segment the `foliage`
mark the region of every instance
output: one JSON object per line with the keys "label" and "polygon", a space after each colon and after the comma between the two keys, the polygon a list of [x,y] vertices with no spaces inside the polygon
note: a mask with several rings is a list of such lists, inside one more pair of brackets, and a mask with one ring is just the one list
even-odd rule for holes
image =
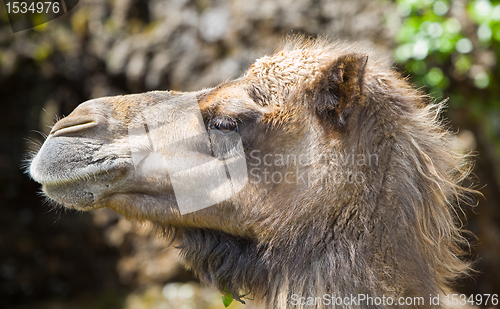
{"label": "foliage", "polygon": [[457,3],[444,0],[397,0],[397,11],[403,19],[402,25],[396,36],[398,46],[395,51],[395,56],[398,61],[405,64],[405,68],[416,76],[416,80],[422,84],[426,85],[438,93],[449,87],[450,80],[443,72],[443,68],[449,66],[451,75],[458,79],[471,78],[474,86],[480,89],[486,88],[494,83],[492,72],[496,64],[491,51],[496,55],[500,52],[499,48],[500,38],[500,4],[494,4],[489,0],[481,0]]}
{"label": "foliage", "polygon": [[[450,97],[450,111],[461,111],[461,115],[480,138],[485,138],[489,147],[486,151],[496,163],[500,162],[500,90],[498,86],[500,79],[500,72],[497,59],[500,54],[500,0],[395,0],[397,17],[387,19],[399,28],[395,36],[397,45],[394,52],[395,58],[405,71],[409,72],[416,83],[427,88],[433,97],[440,99]],[[500,180],[500,167],[495,172],[497,180]]]}

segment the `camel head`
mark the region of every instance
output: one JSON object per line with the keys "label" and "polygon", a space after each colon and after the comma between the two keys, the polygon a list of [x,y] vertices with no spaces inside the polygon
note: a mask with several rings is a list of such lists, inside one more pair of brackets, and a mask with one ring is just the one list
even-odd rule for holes
{"label": "camel head", "polygon": [[163,228],[183,231],[182,253],[187,264],[205,282],[231,292],[237,299],[251,292],[271,308],[302,308],[302,303],[292,304],[295,296],[320,296],[326,293],[415,296],[424,296],[445,291],[448,282],[467,267],[460,259],[460,230],[455,224],[453,203],[463,190],[458,183],[468,174],[464,158],[450,151],[451,136],[436,120],[437,105],[425,103],[424,97],[395,72],[382,57],[360,45],[317,42],[291,42],[275,55],[258,59],[242,77],[199,92],[155,92],[94,99],[81,104],[68,116],[58,121],[31,163],[29,171],[49,198],[66,207],[85,210],[109,207],[133,220],[150,221]]}

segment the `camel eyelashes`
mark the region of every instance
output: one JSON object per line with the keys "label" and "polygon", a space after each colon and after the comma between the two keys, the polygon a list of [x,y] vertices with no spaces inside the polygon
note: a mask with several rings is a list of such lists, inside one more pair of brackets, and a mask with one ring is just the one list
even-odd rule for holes
{"label": "camel eyelashes", "polygon": [[236,121],[229,119],[222,119],[217,121],[209,127],[212,129],[215,129],[221,132],[221,133],[228,134],[232,132],[237,130],[238,126]]}

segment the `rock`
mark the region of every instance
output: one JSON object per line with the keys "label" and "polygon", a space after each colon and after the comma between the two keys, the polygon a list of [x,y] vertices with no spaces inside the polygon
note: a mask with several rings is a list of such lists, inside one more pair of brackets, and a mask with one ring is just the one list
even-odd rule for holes
{"label": "rock", "polygon": [[208,42],[215,42],[223,39],[223,38],[230,29],[230,17],[229,13],[227,9],[222,7],[212,8],[205,10],[201,16],[199,27],[200,34],[203,39]]}

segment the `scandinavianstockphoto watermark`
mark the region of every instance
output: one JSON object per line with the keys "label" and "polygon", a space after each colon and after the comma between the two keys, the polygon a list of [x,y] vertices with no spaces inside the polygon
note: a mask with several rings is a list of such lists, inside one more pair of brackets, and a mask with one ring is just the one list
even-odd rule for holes
{"label": "scandinavianstockphoto watermark", "polygon": [[172,187],[180,213],[185,214],[209,207],[228,199],[240,191],[248,182],[247,166],[241,138],[238,132],[224,132],[206,127],[195,94],[180,97],[172,96],[156,100],[163,103],[154,105],[149,101],[144,101],[143,106],[150,106],[138,114],[130,121],[128,129],[128,141],[135,172],[149,182]]}
{"label": "scandinavianstockphoto watermark", "polygon": [[379,164],[379,158],[377,154],[357,154],[353,153],[341,154],[333,152],[328,154],[315,155],[307,152],[297,154],[271,153],[263,153],[258,150],[252,150],[248,156],[248,164],[249,182],[255,184],[301,184],[309,186],[319,182],[325,185],[329,185],[341,183],[353,183],[361,185],[366,182],[366,175],[363,171],[362,167],[377,167]]}
{"label": "scandinavianstockphoto watermark", "polygon": [[362,306],[425,306],[456,305],[465,306],[497,306],[499,303],[499,294],[474,294],[470,295],[460,294],[431,294],[426,297],[422,296],[407,297],[387,296],[373,296],[366,294],[353,294],[341,296],[334,294],[326,294],[320,297],[304,297],[297,294],[292,294],[289,301],[293,306],[301,305],[318,306],[337,306],[341,307]]}
{"label": "scandinavianstockphoto watermark", "polygon": [[[342,154],[316,155],[307,149],[298,154],[263,153],[257,150],[245,153],[239,131],[219,130],[214,126],[205,123],[195,94],[179,97],[169,94],[153,94],[149,96],[163,96],[159,98],[141,98],[140,104],[146,107],[129,122],[127,140],[136,174],[151,184],[172,188],[181,214],[187,214],[219,203],[232,197],[244,188],[248,183],[257,184],[305,185],[310,186],[319,182],[325,185],[340,183],[349,183],[362,184],[366,182],[365,171],[380,164],[377,154],[356,154],[352,153]],[[163,102],[155,105],[151,102]]]}

